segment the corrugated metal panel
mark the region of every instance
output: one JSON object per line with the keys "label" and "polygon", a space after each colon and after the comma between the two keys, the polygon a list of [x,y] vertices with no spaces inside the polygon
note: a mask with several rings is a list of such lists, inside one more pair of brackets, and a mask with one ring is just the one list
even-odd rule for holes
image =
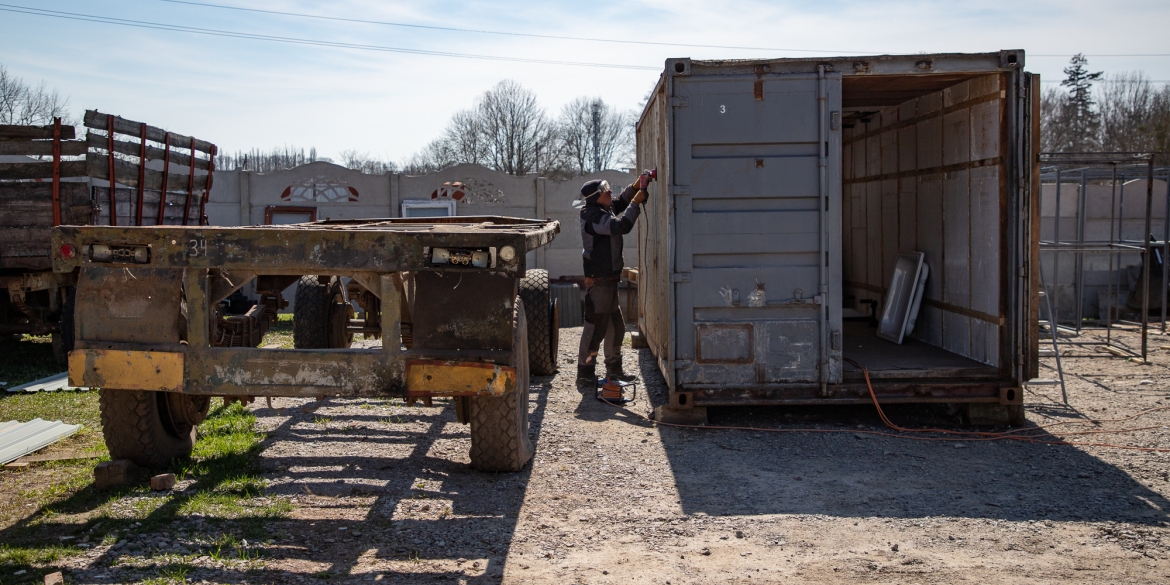
{"label": "corrugated metal panel", "polygon": [[48,421],[38,418],[26,423],[20,423],[16,420],[0,423],[0,465],[8,463],[18,458],[38,450],[78,431],[82,425],[67,425],[60,421]]}
{"label": "corrugated metal panel", "polygon": [[581,291],[577,284],[570,283],[554,283],[550,286],[553,297],[557,299],[560,316],[559,327],[578,327],[583,325],[583,312]]}
{"label": "corrugated metal panel", "polygon": [[69,386],[67,373],[63,372],[62,373],[43,378],[35,381],[8,389],[9,393],[24,392],[33,393],[42,391],[71,390],[87,391],[90,388]]}

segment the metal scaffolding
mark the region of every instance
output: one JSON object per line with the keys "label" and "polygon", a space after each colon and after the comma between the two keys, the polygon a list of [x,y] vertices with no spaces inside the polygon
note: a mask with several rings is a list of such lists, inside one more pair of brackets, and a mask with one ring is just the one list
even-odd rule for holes
{"label": "metal scaffolding", "polygon": [[[1153,166],[1156,153],[1110,152],[1106,153],[1044,153],[1040,155],[1042,184],[1055,183],[1055,212],[1052,239],[1040,239],[1040,252],[1051,253],[1053,262],[1052,287],[1042,278],[1041,285],[1046,294],[1060,285],[1060,259],[1063,254],[1074,254],[1074,314],[1071,327],[1061,324],[1059,303],[1049,298],[1046,304],[1048,328],[1055,342],[1058,329],[1078,336],[1085,329],[1104,329],[1106,341],[1061,341],[1062,345],[1083,346],[1101,346],[1111,355],[1146,360],[1148,349],[1151,257],[1160,266],[1161,324],[1163,333],[1167,327],[1167,263],[1163,261],[1170,252],[1170,180],[1165,195],[1167,206],[1164,214],[1161,240],[1153,234],[1152,215],[1155,179],[1170,179],[1170,168]],[[1104,322],[1087,326],[1084,313],[1085,275],[1085,255],[1107,255],[1109,260],[1106,288]],[[1113,295],[1121,291],[1122,257],[1128,254],[1140,255],[1143,269],[1138,284],[1141,290],[1140,322],[1124,321]],[[1109,238],[1103,239],[1086,239],[1087,195],[1089,185],[1110,185]],[[1125,183],[1136,179],[1146,179],[1143,233],[1136,239],[1124,230]],[[1063,238],[1061,232],[1061,188],[1067,182],[1078,183],[1076,239]],[[1141,327],[1141,352],[1114,343],[1112,331],[1117,324]],[[1040,195],[1043,204],[1043,188]]]}

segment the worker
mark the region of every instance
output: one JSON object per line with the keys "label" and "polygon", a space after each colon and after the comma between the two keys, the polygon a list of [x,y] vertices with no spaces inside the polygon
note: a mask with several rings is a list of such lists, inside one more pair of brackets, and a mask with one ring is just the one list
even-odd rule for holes
{"label": "worker", "polygon": [[609,380],[631,381],[636,378],[623,372],[621,350],[625,332],[624,319],[618,302],[617,288],[624,266],[622,253],[623,236],[632,231],[647,195],[645,189],[652,177],[651,171],[646,171],[614,199],[609,183],[603,180],[590,180],[581,187],[581,198],[575,206],[580,207],[580,223],[583,246],[583,260],[585,280],[584,326],[580,343],[577,382],[580,386],[597,387],[596,365],[600,348],[604,340],[606,376]]}

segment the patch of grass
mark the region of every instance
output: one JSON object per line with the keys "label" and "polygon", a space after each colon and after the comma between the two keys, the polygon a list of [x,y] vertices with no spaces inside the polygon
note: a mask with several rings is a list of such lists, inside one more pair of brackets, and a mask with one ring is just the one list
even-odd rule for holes
{"label": "patch of grass", "polygon": [[289,313],[287,314],[278,314],[278,320],[268,331],[263,338],[260,345],[262,346],[274,344],[280,348],[291,349],[294,347],[293,340],[293,315]]}
{"label": "patch of grass", "polygon": [[312,573],[312,577],[319,579],[328,579],[332,577],[332,573],[328,570],[323,570]]}
{"label": "patch of grass", "polygon": [[5,544],[0,544],[0,565],[17,565],[24,566],[39,565],[53,562],[65,557],[81,553],[81,549],[72,546],[68,546],[22,547]]}
{"label": "patch of grass", "polygon": [[332,420],[331,418],[322,416],[315,416],[314,421],[315,423],[323,426],[327,426]]}
{"label": "patch of grass", "polygon": [[193,567],[185,563],[171,563],[159,569],[155,577],[141,581],[145,585],[162,585],[183,584],[187,583],[187,575]]}
{"label": "patch of grass", "polygon": [[[0,469],[0,529],[6,528],[44,507],[58,503],[69,498],[91,482],[93,465],[108,457],[101,431],[97,392],[47,392],[10,394],[0,390],[0,421],[16,420],[24,422],[37,418],[48,420],[60,420],[68,424],[81,424],[82,428],[74,434],[38,452],[39,456],[71,452],[78,454],[81,458],[36,464],[23,468]],[[25,379],[0,376],[8,381],[18,380],[22,383],[53,373],[38,371],[27,374]],[[21,351],[11,346],[31,344],[23,342],[19,344],[3,343],[0,352],[8,350]],[[5,359],[0,364],[0,369],[11,371],[14,360]],[[46,345],[45,350],[51,363],[51,350]]]}

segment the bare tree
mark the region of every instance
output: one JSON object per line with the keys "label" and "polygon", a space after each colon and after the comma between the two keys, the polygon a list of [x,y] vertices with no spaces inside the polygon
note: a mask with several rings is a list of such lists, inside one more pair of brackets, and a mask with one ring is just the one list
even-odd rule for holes
{"label": "bare tree", "polygon": [[13,125],[45,125],[53,123],[54,118],[59,117],[63,118],[63,123],[72,125],[76,123],[69,114],[69,100],[60,96],[56,90],[48,90],[43,80],[38,86],[34,87],[25,82],[22,78],[12,75],[4,66],[0,64],[0,124]]}
{"label": "bare tree", "polygon": [[1128,72],[1110,76],[1101,95],[1100,104],[1102,149],[1109,151],[1160,151],[1165,153],[1170,146],[1167,139],[1170,129],[1170,89],[1165,86],[1160,90],[1155,90],[1147,77],[1142,72]]}
{"label": "bare tree", "polygon": [[538,104],[534,93],[512,80],[503,80],[481,97],[477,106],[480,129],[486,152],[486,161],[491,168],[513,175],[524,175],[537,170],[538,154],[545,142],[551,138],[551,126],[543,109]]}
{"label": "bare tree", "polygon": [[216,168],[220,170],[242,170],[260,172],[271,172],[288,169],[319,160],[330,161],[317,158],[315,147],[311,148],[307,154],[303,148],[291,146],[275,147],[270,151],[264,151],[254,148],[248,152],[238,151],[234,154],[221,154],[216,157]]}
{"label": "bare tree", "polygon": [[581,174],[612,168],[615,164],[626,163],[633,152],[634,121],[632,113],[621,112],[601,99],[580,97],[565,105],[557,121],[558,137],[562,151],[574,172]]}
{"label": "bare tree", "polygon": [[354,149],[347,149],[340,153],[342,164],[349,169],[356,170],[366,174],[383,174],[396,172],[398,168],[396,164],[390,161],[379,160],[371,156],[365,152],[360,152]]}
{"label": "bare tree", "polygon": [[533,93],[512,80],[504,80],[478,98],[473,108],[455,113],[440,137],[413,155],[404,165],[405,172],[412,174],[431,172],[457,164],[470,163],[481,164],[506,173],[517,175],[535,173],[560,179],[628,163],[633,157],[633,115],[619,111],[598,98],[579,98],[566,106],[555,122],[549,120]]}

